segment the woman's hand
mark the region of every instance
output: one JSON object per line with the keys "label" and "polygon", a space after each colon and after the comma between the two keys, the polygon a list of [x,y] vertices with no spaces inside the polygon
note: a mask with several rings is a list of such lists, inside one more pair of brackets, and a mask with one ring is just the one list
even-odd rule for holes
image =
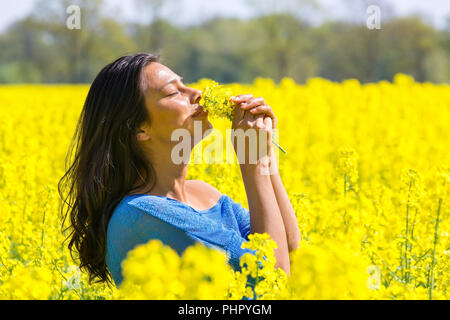
{"label": "woman's hand", "polygon": [[241,109],[245,111],[249,111],[253,115],[264,115],[264,118],[269,116],[272,120],[272,129],[276,129],[277,123],[277,119],[271,107],[266,104],[264,98],[261,97],[255,98],[250,94],[245,95],[241,95],[236,97],[232,97],[230,100],[240,105]]}
{"label": "woman's hand", "polygon": [[[272,129],[275,129],[277,120],[270,106],[266,105],[263,98],[255,98],[250,94],[230,98],[235,103],[236,107],[232,124],[233,133],[238,129],[242,129],[245,134],[249,134],[247,130],[255,130],[255,134],[250,133],[249,139],[252,144],[248,144],[244,136],[245,145],[244,150],[238,150],[239,142],[235,144],[235,138],[232,136],[232,142],[240,164],[244,163],[249,165],[250,161],[258,161],[266,156],[270,156],[272,153]],[[260,138],[266,140],[261,142],[261,146],[266,146],[266,150],[260,150]],[[256,141],[251,138],[253,135],[256,139]],[[245,155],[240,154],[245,151]]]}

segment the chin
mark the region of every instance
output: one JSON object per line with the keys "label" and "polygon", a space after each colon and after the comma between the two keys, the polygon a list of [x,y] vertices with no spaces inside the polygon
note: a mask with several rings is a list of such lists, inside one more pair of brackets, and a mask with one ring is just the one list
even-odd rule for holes
{"label": "chin", "polygon": [[203,122],[207,122],[205,131],[209,129],[212,129],[213,127],[212,123],[207,119],[205,119],[207,120]]}
{"label": "chin", "polygon": [[203,138],[211,134],[211,130],[208,129],[213,129],[213,126],[211,122],[206,119],[202,122],[202,130]]}
{"label": "chin", "polygon": [[195,145],[206,137],[211,134],[211,130],[208,129],[213,129],[213,126],[211,122],[206,117],[202,119],[196,119],[189,131],[192,138],[193,145]]}
{"label": "chin", "polygon": [[200,132],[205,133],[208,129],[212,129],[213,128],[212,123],[207,119],[209,118],[205,117],[201,119],[195,119],[192,125],[191,129],[193,135],[197,130],[197,132],[202,131]]}

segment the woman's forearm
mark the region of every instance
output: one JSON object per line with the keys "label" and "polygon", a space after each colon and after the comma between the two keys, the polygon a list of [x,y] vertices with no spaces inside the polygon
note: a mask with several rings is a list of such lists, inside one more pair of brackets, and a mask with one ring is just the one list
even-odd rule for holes
{"label": "woman's forearm", "polygon": [[261,164],[257,164],[241,165],[241,171],[246,192],[249,206],[251,226],[250,233],[266,233],[270,235],[272,239],[276,242],[278,247],[275,251],[276,267],[281,267],[289,276],[290,270],[289,253],[284,224],[271,181],[270,175],[261,174]]}
{"label": "woman's forearm", "polygon": [[285,228],[288,247],[288,251],[296,250],[294,249],[298,248],[301,237],[295,213],[281,179],[277,166],[276,159],[272,153],[271,160],[271,165],[274,166],[271,171],[272,174],[270,176],[271,182]]}

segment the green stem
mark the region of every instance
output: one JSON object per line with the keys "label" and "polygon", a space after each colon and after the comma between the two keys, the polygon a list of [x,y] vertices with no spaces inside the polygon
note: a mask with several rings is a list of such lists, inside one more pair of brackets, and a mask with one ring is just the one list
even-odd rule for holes
{"label": "green stem", "polygon": [[[56,270],[61,276],[64,280],[65,281],[67,281],[67,279],[59,269],[56,264],[55,262],[54,265]],[[77,294],[80,299],[80,300],[84,300],[84,299],[81,294],[77,293],[79,292],[74,288],[70,289],[72,290]]]}
{"label": "green stem", "polygon": [[3,267],[5,267],[6,270],[11,273],[12,271],[12,269],[9,269],[5,264],[2,258],[1,257],[0,255],[0,263],[1,263]]}
{"label": "green stem", "polygon": [[285,154],[287,154],[287,151],[282,148],[279,144],[272,139],[272,143],[277,147]]}
{"label": "green stem", "polygon": [[[375,252],[372,251],[372,252],[383,264],[388,271],[391,276],[397,280],[397,281],[402,282],[402,278],[401,280],[392,270],[386,261],[379,255]],[[375,266],[376,265],[377,265],[373,260],[371,256],[371,259]]]}
{"label": "green stem", "polygon": [[24,238],[25,219],[25,213],[26,211],[27,203],[26,201],[23,208],[22,219],[22,225],[21,240],[21,244],[23,244]]}
{"label": "green stem", "polygon": [[435,228],[434,241],[432,259],[432,263],[430,272],[429,299],[432,300],[432,296],[434,283],[433,273],[436,262],[436,248],[438,241],[438,236],[439,220],[440,210],[442,202],[442,198],[440,198],[439,201],[436,219]]}
{"label": "green stem", "polygon": [[418,209],[416,208],[413,220],[411,224],[411,230],[410,237],[412,241],[409,244],[409,257],[412,257],[412,252],[414,240],[414,229],[416,222],[416,220]]}
{"label": "green stem", "polygon": [[408,194],[408,197],[406,207],[406,221],[405,242],[405,250],[404,254],[401,247],[400,250],[400,254],[401,268],[402,280],[407,282],[408,274],[407,270],[408,268],[408,259],[407,255],[408,249],[408,231],[409,225],[408,227],[409,213],[409,207],[410,199],[412,184],[412,179],[410,179]]}
{"label": "green stem", "polygon": [[[343,222],[345,227],[344,234],[347,234],[349,225],[348,227],[347,214],[347,207],[344,208]],[[344,174],[344,198],[346,198],[347,188],[348,175],[346,174]]]}
{"label": "green stem", "polygon": [[406,211],[406,217],[405,238],[405,279],[408,284],[409,282],[409,275],[408,256],[408,245],[409,225],[409,208],[410,196],[412,185],[412,178],[410,181],[408,196],[408,199]]}
{"label": "green stem", "polygon": [[44,210],[43,218],[42,222],[42,226],[41,241],[41,246],[42,248],[44,243],[45,227],[44,229],[45,225],[45,221],[46,211]]}
{"label": "green stem", "polygon": [[256,272],[255,285],[253,289],[252,288],[253,294],[253,299],[256,300],[257,300],[258,297],[257,296],[255,290],[259,282],[259,265],[257,261],[257,268]]}

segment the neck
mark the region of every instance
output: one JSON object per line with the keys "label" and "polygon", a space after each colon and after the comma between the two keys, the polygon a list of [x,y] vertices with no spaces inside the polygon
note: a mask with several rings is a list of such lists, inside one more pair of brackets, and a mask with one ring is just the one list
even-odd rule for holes
{"label": "neck", "polygon": [[182,202],[187,202],[186,184],[185,184],[188,166],[188,163],[175,164],[171,158],[173,144],[159,143],[155,141],[152,141],[151,150],[146,150],[147,155],[156,173],[156,182],[151,191],[151,194],[164,196],[178,200]]}

